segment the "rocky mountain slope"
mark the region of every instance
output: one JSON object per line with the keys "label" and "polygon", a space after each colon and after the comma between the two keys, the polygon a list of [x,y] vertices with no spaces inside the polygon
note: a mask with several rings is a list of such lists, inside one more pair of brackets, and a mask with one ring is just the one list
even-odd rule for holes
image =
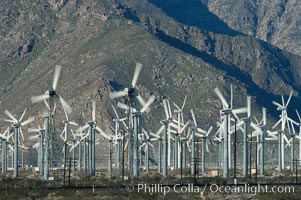
{"label": "rocky mountain slope", "polygon": [[230,27],[235,30],[250,36],[263,40],[289,52],[300,55],[301,51],[300,45],[301,41],[299,34],[301,30],[300,23],[301,9],[301,2],[297,0],[277,0],[273,1],[265,0],[243,0],[239,1],[231,0],[208,0],[203,2],[211,13],[215,15]]}
{"label": "rocky mountain slope", "polygon": [[[240,107],[246,104],[246,94],[254,96],[253,100],[254,114],[260,115],[261,106],[267,106],[270,117],[277,117],[276,107],[270,104],[273,99],[279,100],[279,94],[289,95],[290,89],[294,89],[294,96],[291,106],[296,108],[300,99],[300,79],[301,69],[297,46],[288,48],[293,38],[289,35],[276,38],[276,30],[284,29],[294,23],[282,22],[286,25],[276,27],[271,25],[268,29],[255,29],[250,25],[227,15],[219,16],[218,13],[228,13],[227,9],[222,11],[217,8],[226,9],[227,1],[219,7],[219,1],[192,1],[170,0],[163,1],[155,0],[102,0],[94,1],[42,0],[37,1],[25,0],[21,1],[0,1],[0,8],[0,86],[0,98],[1,102],[0,113],[7,109],[19,116],[25,107],[29,108],[29,115],[37,115],[40,120],[44,108],[43,104],[31,105],[30,96],[41,94],[50,87],[54,67],[57,63],[63,66],[58,92],[70,103],[74,111],[71,117],[82,124],[90,119],[90,100],[97,100],[98,121],[108,133],[113,115],[109,102],[116,103],[108,98],[109,91],[128,86],[131,81],[136,61],[144,65],[138,84],[138,90],[146,99],[152,93],[156,95],[156,101],[152,107],[151,113],[145,116],[146,123],[154,132],[160,125],[158,121],[164,118],[162,99],[166,97],[179,104],[183,101],[185,95],[189,96],[185,115],[190,118],[189,109],[193,108],[202,127],[207,128],[219,118],[218,109],[222,106],[212,90],[219,86],[229,99],[230,83],[235,85],[235,106]],[[62,131],[63,112],[60,106],[57,110],[57,128]],[[1,122],[3,130],[9,124]],[[249,14],[238,12],[247,19]],[[250,1],[241,1],[244,5]],[[240,28],[239,23],[245,24]],[[4,113],[0,118],[4,119]]]}

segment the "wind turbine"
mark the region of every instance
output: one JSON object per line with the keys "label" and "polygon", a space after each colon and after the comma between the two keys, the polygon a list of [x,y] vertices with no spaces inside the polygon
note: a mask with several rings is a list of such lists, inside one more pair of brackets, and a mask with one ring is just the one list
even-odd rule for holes
{"label": "wind turbine", "polygon": [[33,148],[36,149],[38,148],[38,159],[39,175],[42,176],[44,171],[44,143],[45,129],[40,127],[37,128],[39,129],[34,129],[30,128],[28,129],[28,133],[37,133],[34,135],[29,137],[29,140],[33,140],[38,138],[39,140],[34,146],[33,144]]}
{"label": "wind turbine", "polygon": [[[208,137],[211,132],[213,128],[211,125],[210,127],[207,131],[202,129],[201,130],[202,135],[199,136],[202,138],[202,170],[202,174],[205,174],[205,162],[206,164],[205,152],[210,152],[208,145],[209,139],[208,141]],[[196,135],[198,134],[197,132]]]}
{"label": "wind turbine", "polygon": [[176,152],[175,160],[176,164],[175,168],[179,168],[181,165],[181,159],[179,159],[181,155],[180,156],[180,151],[181,144],[179,138],[181,138],[180,133],[181,128],[181,124],[184,124],[183,110],[185,106],[187,98],[187,96],[185,96],[182,106],[180,107],[175,103],[172,104],[177,108],[174,111],[175,114],[177,114],[177,131],[178,131],[175,136],[176,142],[175,141],[176,149],[180,150],[178,152]]}
{"label": "wind turbine", "polygon": [[[148,112],[149,112],[150,108],[149,108],[151,104],[155,101],[155,96],[151,96],[149,100],[146,103],[144,100],[137,92],[135,88],[137,82],[142,68],[142,64],[138,63],[137,63],[135,68],[134,75],[132,80],[131,87],[126,88],[122,91],[113,92],[109,93],[110,99],[115,99],[121,97],[126,97],[128,101],[129,109],[129,130],[132,131],[133,129],[133,133],[129,133],[129,139],[130,143],[129,148],[129,152],[131,152],[132,148],[132,144],[133,146],[133,161],[134,159],[133,166],[133,175],[134,177],[138,176],[138,137],[138,133],[141,129],[141,127],[139,127],[139,121],[141,113]],[[135,113],[133,110],[133,102],[136,98],[143,108],[139,111],[137,108]],[[131,164],[132,163],[127,164],[130,166]],[[132,160],[131,158],[128,160]],[[131,141],[134,140],[133,142]]]}
{"label": "wind turbine", "polygon": [[35,119],[36,118],[32,117],[22,122],[22,121],[27,109],[25,109],[21,116],[19,120],[18,120],[7,110],[5,110],[5,114],[11,119],[5,119],[5,121],[12,123],[12,125],[14,129],[14,167],[14,172],[13,177],[18,177],[18,163],[19,161],[18,152],[19,132],[24,141],[24,138],[23,133],[21,127],[23,127],[34,121]]}
{"label": "wind turbine", "polygon": [[120,169],[120,155],[121,139],[123,137],[118,137],[120,133],[119,134],[120,122],[122,122],[126,129],[128,129],[127,124],[126,126],[125,120],[127,120],[127,118],[122,118],[120,119],[118,114],[114,106],[112,105],[111,105],[116,116],[117,117],[113,119],[113,121],[115,124],[115,126],[114,131],[116,140],[115,143],[115,163],[118,173]]}
{"label": "wind turbine", "polygon": [[[152,142],[160,140],[161,138],[157,135],[151,132],[150,131],[148,135],[148,132],[144,129],[142,129],[143,131],[143,137],[144,137],[142,142],[143,142],[141,146],[138,148],[142,149],[140,148],[144,147],[145,157],[145,161],[144,161],[146,173],[147,172],[149,171],[149,147],[150,145],[153,149],[154,148],[154,144],[153,146]],[[149,138],[151,137],[149,135],[154,136],[153,138]]]}
{"label": "wind turbine", "polygon": [[89,174],[92,176],[96,175],[95,174],[95,134],[95,129],[102,137],[110,139],[104,131],[97,125],[96,120],[96,102],[94,101],[92,101],[92,113],[91,111],[92,117],[92,121],[86,122],[88,123],[84,126],[80,128],[79,132],[83,132],[85,130],[89,128]]}
{"label": "wind turbine", "polygon": [[288,141],[285,131],[286,128],[289,129],[289,122],[293,120],[292,119],[288,117],[287,110],[289,103],[293,94],[293,91],[291,91],[288,99],[286,103],[282,94],[281,96],[282,104],[279,103],[275,101],[272,101],[273,104],[277,106],[277,110],[280,110],[281,112],[280,118],[272,128],[275,129],[280,123],[281,125],[281,129],[278,131],[279,135],[279,152],[280,156],[279,157],[280,167],[280,171],[284,169],[286,167],[284,166],[285,160],[285,154],[284,141],[285,139],[288,144]]}
{"label": "wind turbine", "polygon": [[257,138],[257,142],[259,142],[258,149],[259,153],[257,154],[258,156],[257,160],[260,167],[260,175],[264,176],[264,162],[265,144],[265,140],[272,140],[272,138],[268,139],[265,136],[267,132],[269,136],[273,134],[266,128],[266,109],[264,106],[262,109],[262,120],[260,121],[259,122],[255,116],[254,117],[256,123],[251,122],[251,126],[254,130],[253,135],[251,136],[256,136]]}
{"label": "wind turbine", "polygon": [[229,142],[231,142],[229,135],[229,131],[230,123],[229,125],[230,120],[230,116],[232,115],[237,119],[238,119],[237,114],[242,113],[248,112],[248,108],[244,107],[243,108],[233,109],[233,88],[231,84],[231,93],[230,106],[227,102],[222,94],[218,88],[215,88],[214,91],[222,103],[223,109],[220,111],[223,117],[223,119],[220,131],[223,133],[223,176],[225,177],[229,177],[229,163],[231,159],[229,159],[229,153],[231,150],[229,152]]}
{"label": "wind turbine", "polygon": [[[31,97],[32,104],[42,101],[45,103],[49,111],[49,113],[43,117],[45,117],[44,125],[45,131],[45,148],[44,153],[45,151],[44,158],[45,161],[44,166],[44,179],[46,180],[48,179],[49,167],[49,163],[52,163],[53,157],[53,153],[57,156],[59,156],[59,151],[57,145],[54,123],[54,112],[56,107],[56,103],[55,100],[58,100],[61,104],[62,106],[67,112],[69,115],[72,111],[72,108],[70,106],[62,97],[57,91],[57,87],[62,67],[56,64],[55,68],[53,80],[51,88],[45,92],[45,94],[40,95]],[[48,98],[49,100],[49,105],[47,102]],[[49,157],[49,152],[50,154],[50,160]]]}
{"label": "wind turbine", "polygon": [[[70,125],[76,126],[80,126],[78,124],[72,121],[70,121],[68,116],[67,112],[63,106],[63,108],[65,113],[65,117],[66,117],[64,121],[63,120],[64,126],[64,128],[60,136],[62,139],[64,143],[64,149],[63,147],[64,153],[64,171],[66,168],[67,160],[68,144],[68,136],[71,135],[72,133],[72,139],[74,139],[74,135],[71,128],[70,129]],[[73,167],[75,167],[74,164]],[[71,134],[70,133],[71,130]]]}
{"label": "wind turbine", "polygon": [[203,136],[208,133],[208,134],[212,131],[209,129],[211,131],[209,133],[208,132],[198,127],[197,123],[193,109],[190,110],[191,113],[194,124],[194,125],[190,127],[190,131],[191,145],[191,175],[194,176],[195,176],[196,172],[195,170],[196,168],[196,155],[195,149],[196,151],[195,142],[196,144],[195,137],[196,136],[202,138],[203,138],[205,137]]}
{"label": "wind turbine", "polygon": [[[298,120],[297,126],[299,127],[299,132],[297,136],[296,134],[296,138],[299,139],[299,160],[301,160],[301,118],[297,109],[296,111],[298,118],[299,122]],[[300,161],[299,164],[300,166]]]}
{"label": "wind turbine", "polygon": [[77,137],[81,138],[71,147],[73,148],[77,147],[79,144],[79,169],[82,173],[83,170],[86,175],[87,171],[87,149],[86,151],[87,143],[87,139],[89,136],[90,135],[89,132],[85,133],[82,132],[82,127],[79,127],[79,129],[77,129],[77,133],[73,135],[76,137]]}
{"label": "wind turbine", "polygon": [[5,174],[6,174],[8,165],[7,160],[7,143],[9,139],[13,134],[14,133],[10,134],[10,128],[8,127],[3,134],[0,134],[1,143],[2,151],[2,173]]}

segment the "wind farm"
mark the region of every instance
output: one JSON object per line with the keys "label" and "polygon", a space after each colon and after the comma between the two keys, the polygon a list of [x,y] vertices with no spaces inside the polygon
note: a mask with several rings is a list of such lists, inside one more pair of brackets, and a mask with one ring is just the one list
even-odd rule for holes
{"label": "wind farm", "polygon": [[[293,94],[292,90],[287,99],[282,95],[280,104],[276,100],[271,102],[275,110],[279,112],[279,120],[269,128],[267,124],[267,109],[263,107],[260,120],[256,116],[252,110],[252,103],[251,96],[246,96],[246,106],[236,108],[234,96],[235,91],[233,85],[230,86],[230,98],[228,102],[218,87],[212,91],[220,107],[216,112],[220,115],[215,124],[209,124],[204,127],[198,124],[206,116],[200,116],[192,109],[186,107],[187,96],[183,96],[181,108],[175,102],[171,105],[169,97],[163,98],[162,103],[158,102],[158,97],[152,94],[145,100],[135,88],[140,78],[140,74],[143,69],[142,64],[137,63],[133,75],[131,86],[120,91],[110,91],[111,107],[115,117],[109,121],[111,128],[107,130],[102,130],[103,125],[97,121],[97,104],[96,100],[91,100],[90,107],[91,115],[87,117],[88,121],[83,124],[78,123],[72,119],[72,108],[56,91],[62,67],[58,65],[54,67],[53,88],[42,95],[31,97],[32,103],[43,102],[45,106],[41,117],[33,116],[24,121],[27,109],[22,114],[19,120],[6,109],[4,114],[9,118],[4,121],[11,123],[11,127],[7,128],[1,136],[1,157],[2,175],[9,176],[12,169],[14,178],[19,177],[19,168],[30,177],[29,169],[35,168],[35,176],[43,180],[53,179],[57,171],[64,171],[64,181],[67,171],[71,170],[73,175],[78,174],[85,176],[96,176],[101,172],[111,179],[126,180],[144,176],[149,173],[157,173],[164,178],[172,175],[184,177],[214,177],[233,178],[262,177],[269,177],[268,172],[277,171],[272,176],[280,176],[290,170],[290,176],[297,176],[296,171],[300,164],[299,159],[301,152],[296,148],[295,139],[300,140],[300,123],[292,119],[288,114],[289,104]],[[152,125],[146,124],[143,118],[152,115],[152,110],[155,104],[163,104],[160,108],[165,117],[156,120],[159,127],[157,131]],[[59,135],[55,125],[56,109],[58,109],[57,101],[61,103],[65,120],[61,121],[63,129]],[[23,158],[30,145],[37,154],[34,165],[29,166]],[[269,145],[277,145],[277,163],[272,163],[267,160]],[[41,119],[37,124],[37,128],[29,125],[37,118]],[[29,138],[29,146],[25,146],[24,141],[25,136]],[[237,136],[242,133],[242,141],[237,141]],[[21,129],[26,125],[30,127],[25,131]],[[238,145],[242,146],[242,151],[237,150]],[[9,164],[10,154],[12,155],[11,166]],[[100,144],[107,147],[95,148]],[[22,163],[19,158],[22,153]],[[238,156],[244,159],[238,161]],[[298,117],[300,112],[295,110]],[[97,162],[101,156],[101,163]]]}

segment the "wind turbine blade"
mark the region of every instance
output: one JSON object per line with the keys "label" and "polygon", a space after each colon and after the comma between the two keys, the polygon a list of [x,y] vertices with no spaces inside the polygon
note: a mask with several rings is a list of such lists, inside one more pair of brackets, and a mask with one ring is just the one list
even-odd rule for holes
{"label": "wind turbine blade", "polygon": [[286,107],[287,107],[290,101],[293,94],[293,90],[291,90],[288,100],[285,106]]}
{"label": "wind turbine blade", "polygon": [[136,65],[133,78],[132,81],[132,87],[135,88],[136,84],[140,74],[142,68],[142,64],[140,63],[136,63]]}
{"label": "wind turbine blade", "polygon": [[113,99],[125,96],[127,95],[127,92],[125,91],[118,91],[116,92],[110,92],[109,95],[110,99]]}
{"label": "wind turbine blade", "polygon": [[112,138],[108,136],[100,127],[96,126],[96,130],[100,133],[100,135],[109,140]]}
{"label": "wind turbine blade", "polygon": [[285,134],[283,134],[284,139],[288,145],[290,142]]}
{"label": "wind turbine blade", "polygon": [[299,123],[301,123],[301,118],[297,109],[295,110],[299,120]]}
{"label": "wind turbine blade", "polygon": [[64,106],[62,106],[63,108],[66,120],[67,121],[69,121],[68,115],[66,110]]}
{"label": "wind turbine blade", "polygon": [[206,145],[206,152],[210,153],[209,146],[208,148],[208,143],[207,142],[204,144],[202,145]]}
{"label": "wind turbine blade", "polygon": [[283,106],[275,101],[272,101],[273,104],[281,108],[283,107]]}
{"label": "wind turbine blade", "polygon": [[207,134],[207,131],[203,130],[205,129],[197,128],[197,131],[202,134],[205,135]]}
{"label": "wind turbine blade", "polygon": [[4,121],[12,123],[16,123],[15,122],[14,120],[5,119]]}
{"label": "wind turbine blade", "polygon": [[5,110],[5,114],[11,119],[15,122],[19,122],[18,121],[8,110]]}
{"label": "wind turbine blade", "polygon": [[27,109],[26,107],[22,114],[19,120],[19,122],[21,122],[27,110]]}
{"label": "wind turbine blade", "polygon": [[253,116],[254,120],[255,120],[256,124],[261,124],[261,121],[260,123],[256,116]]}
{"label": "wind turbine blade", "polygon": [[292,121],[287,122],[290,123],[290,124],[294,135],[296,132]]}
{"label": "wind turbine blade", "polygon": [[69,115],[70,114],[71,114],[73,110],[72,109],[68,103],[61,97],[63,96],[59,96],[60,101],[63,107]]}
{"label": "wind turbine blade", "polygon": [[141,111],[142,113],[149,109],[150,105],[155,101],[155,97],[153,94],[144,106]]}
{"label": "wind turbine blade", "polygon": [[37,143],[34,145],[33,144],[33,149],[35,149],[39,148],[40,144],[39,142]]}
{"label": "wind turbine blade", "polygon": [[80,125],[76,123],[77,122],[69,121],[70,126],[71,125],[78,126]]}
{"label": "wind turbine blade", "polygon": [[20,130],[20,134],[22,139],[22,141],[24,141],[24,137],[23,132],[21,127],[18,129]]}
{"label": "wind turbine blade", "polygon": [[72,129],[70,129],[73,139],[74,140],[76,140],[76,137]]}
{"label": "wind turbine blade", "polygon": [[56,65],[55,68],[54,76],[53,81],[53,85],[52,83],[53,90],[57,90],[56,89],[58,82],[61,70],[62,67],[60,65]]}
{"label": "wind turbine blade", "polygon": [[224,108],[229,108],[229,106],[224,97],[218,88],[215,88],[214,90],[216,94],[221,101],[223,105]]}
{"label": "wind turbine blade", "polygon": [[94,101],[92,101],[92,120],[95,121],[96,119],[96,102]]}
{"label": "wind turbine blade", "polygon": [[181,110],[179,106],[175,103],[173,101],[173,105],[177,108],[175,109]]}
{"label": "wind turbine blade", "polygon": [[39,133],[40,131],[40,129],[35,129],[29,128],[27,132],[30,133]]}
{"label": "wind turbine blade", "polygon": [[184,101],[182,105],[181,110],[183,111],[184,108],[186,103],[187,98],[186,94],[184,100]]}
{"label": "wind turbine blade", "polygon": [[39,133],[38,135],[30,136],[29,135],[29,140],[33,140],[40,137]]}
{"label": "wind turbine blade", "polygon": [[250,124],[250,126],[256,130],[256,131],[261,132],[261,131],[260,127],[256,124],[255,125],[252,121]]}
{"label": "wind turbine blade", "polygon": [[236,114],[247,113],[248,111],[248,107],[244,107],[240,108],[232,110],[232,112]]}
{"label": "wind turbine blade", "polygon": [[189,110],[191,111],[191,113],[194,123],[195,127],[197,127],[197,123],[196,120],[193,109]]}
{"label": "wind turbine blade", "polygon": [[276,129],[274,128],[276,127],[281,123],[282,119],[281,117],[277,122],[272,128],[272,129]]}
{"label": "wind turbine blade", "polygon": [[9,132],[10,128],[8,127],[4,132],[2,135],[5,136],[9,134]]}
{"label": "wind turbine blade", "polygon": [[117,118],[118,120],[119,118],[118,114],[114,106],[111,104],[112,107],[115,114]]}
{"label": "wind turbine blade", "polygon": [[150,131],[150,135],[151,135],[159,139],[160,138],[162,138],[156,134],[155,134],[151,132]]}
{"label": "wind turbine blade", "polygon": [[251,96],[248,96],[247,99],[247,117],[250,118],[251,114]]}
{"label": "wind turbine blade", "polygon": [[166,116],[166,118],[170,118],[167,106],[167,99],[163,99],[163,103],[164,109]]}
{"label": "wind turbine blade", "polygon": [[45,98],[43,101],[46,106],[49,111],[50,109],[50,107]]}
{"label": "wind turbine blade", "polygon": [[30,123],[34,121],[35,121],[35,117],[32,117],[28,119],[21,123],[21,126],[25,126]]}
{"label": "wind turbine blade", "polygon": [[213,128],[213,126],[210,126],[207,132],[206,137],[208,137],[211,132]]}
{"label": "wind turbine blade", "polygon": [[188,121],[182,128],[179,133],[182,133],[185,129],[189,123]]}
{"label": "wind turbine blade", "polygon": [[84,125],[83,127],[81,127],[76,131],[78,132],[82,133],[82,132],[88,128],[89,128],[89,124]]}
{"label": "wind turbine blade", "polygon": [[118,102],[117,104],[117,108],[118,107],[125,110],[129,110],[129,106],[120,102]]}
{"label": "wind turbine blade", "polygon": [[35,96],[31,97],[31,100],[33,104],[47,99],[49,98],[49,95],[47,94],[42,94],[44,95]]}
{"label": "wind turbine blade", "polygon": [[144,132],[144,133],[146,137],[147,141],[149,138],[149,134],[148,136],[147,131]]}
{"label": "wind turbine blade", "polygon": [[285,105],[284,97],[285,96],[281,95],[282,105],[283,108]]}
{"label": "wind turbine blade", "polygon": [[144,106],[146,103],[142,96],[138,94],[136,97],[142,108],[143,106],[144,108]]}
{"label": "wind turbine blade", "polygon": [[156,135],[160,135],[160,134],[164,129],[164,125],[162,125],[158,131],[157,130]]}

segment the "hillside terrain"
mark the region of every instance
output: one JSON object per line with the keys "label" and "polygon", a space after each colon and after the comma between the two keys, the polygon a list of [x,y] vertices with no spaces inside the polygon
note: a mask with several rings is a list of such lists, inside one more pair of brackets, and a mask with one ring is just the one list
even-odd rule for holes
{"label": "hillside terrain", "polygon": [[[235,89],[234,107],[246,106],[246,94],[253,96],[252,104],[255,115],[260,116],[261,106],[267,106],[269,115],[269,126],[279,114],[271,103],[274,100],[280,101],[280,94],[289,95],[291,88],[294,92],[289,113],[293,113],[295,108],[300,108],[301,63],[299,39],[296,35],[299,28],[297,18],[292,18],[295,12],[297,1],[290,1],[286,4],[275,1],[272,5],[282,10],[281,15],[266,4],[254,0],[250,1],[242,0],[237,4],[230,0],[216,1],[212,0],[202,1],[192,0],[188,2],[181,0],[89,0],[85,1],[53,0],[24,0],[20,1],[0,1],[0,102],[0,113],[7,109],[19,117],[26,106],[29,110],[27,115],[37,115],[38,119],[36,125],[41,124],[41,114],[47,110],[42,103],[33,105],[30,100],[31,96],[42,94],[51,87],[54,66],[60,64],[63,68],[57,91],[70,103],[74,111],[70,117],[82,124],[91,119],[91,100],[97,100],[97,120],[106,132],[110,132],[111,120],[114,116],[110,103],[117,103],[109,99],[109,91],[113,91],[130,85],[136,62],[143,63],[143,69],[138,82],[138,90],[145,99],[155,93],[156,99],[151,112],[144,117],[145,123],[154,133],[160,126],[159,120],[164,119],[162,99],[166,97],[179,104],[188,96],[186,107],[184,111],[186,117],[190,119],[189,109],[194,108],[200,126],[206,129],[211,125],[215,125],[219,117],[220,102],[213,92],[214,87],[219,87],[227,98],[230,99],[230,85],[233,84]],[[63,110],[58,106],[56,124],[58,132],[62,130]],[[1,132],[10,124],[1,121]],[[240,10],[239,14],[233,16],[233,10]],[[5,118],[3,113],[0,118]]]}

